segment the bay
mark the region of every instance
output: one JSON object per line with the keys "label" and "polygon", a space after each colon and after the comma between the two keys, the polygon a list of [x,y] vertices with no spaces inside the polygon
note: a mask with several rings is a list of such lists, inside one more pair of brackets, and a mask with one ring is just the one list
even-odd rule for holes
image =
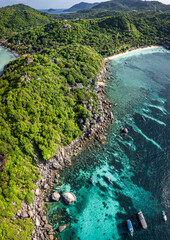
{"label": "bay", "polygon": [[[107,73],[109,78],[105,87],[107,97],[114,104],[118,105],[112,108],[115,120],[113,124],[111,124],[107,130],[107,145],[99,145],[98,143],[92,142],[75,157],[73,157],[72,166],[66,169],[61,174],[62,184],[61,189],[61,193],[69,191],[73,192],[77,197],[77,202],[70,206],[66,206],[61,202],[57,203],[53,202],[48,203],[48,209],[47,214],[49,219],[55,230],[59,226],[68,223],[69,227],[61,233],[62,240],[76,239],[87,240],[131,239],[126,224],[126,219],[131,219],[135,231],[134,235],[134,239],[141,240],[170,240],[170,226],[169,222],[170,214],[170,163],[169,159],[170,153],[170,81],[170,52],[162,48],[155,49],[136,52],[114,60],[110,62],[110,66],[111,72]],[[144,231],[141,227],[136,214],[141,209],[148,224],[148,229]],[[125,126],[130,128],[127,136],[120,134],[120,129]],[[167,223],[163,222],[161,211],[164,209],[168,217]],[[119,174],[111,168],[112,164],[119,170]],[[112,180],[113,185],[108,182],[107,177]],[[95,181],[95,187],[91,181],[91,177]]]}
{"label": "bay", "polygon": [[15,59],[14,55],[10,52],[4,48],[0,47],[0,75],[1,75],[5,65],[9,63],[11,61]]}

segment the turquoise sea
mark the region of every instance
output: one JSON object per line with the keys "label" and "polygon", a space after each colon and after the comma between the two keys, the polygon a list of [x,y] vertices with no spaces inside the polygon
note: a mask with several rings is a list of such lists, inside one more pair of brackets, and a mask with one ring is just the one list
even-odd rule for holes
{"label": "turquoise sea", "polygon": [[[70,206],[63,205],[63,202],[51,202],[47,204],[48,210],[47,214],[49,219],[55,229],[68,222],[69,227],[61,233],[61,240],[107,240],[111,239],[118,240],[131,239],[128,232],[126,224],[126,219],[131,219],[135,231],[133,239],[140,240],[170,240],[170,125],[170,52],[162,48],[139,51],[114,60],[110,62],[111,72],[108,73],[108,78],[105,88],[108,98],[113,104],[117,102],[117,106],[112,107],[115,119],[106,131],[107,141],[106,145],[101,145],[93,141],[75,157],[73,157],[72,166],[60,173],[62,178],[61,194],[68,191],[73,192],[77,197],[77,202]],[[148,229],[143,231],[136,216],[137,210],[142,210],[148,225]],[[127,136],[120,135],[120,127],[129,126],[130,130]],[[161,212],[164,209],[168,218],[167,223],[163,222]],[[117,174],[109,165],[113,165],[120,171]],[[113,185],[107,181],[107,175],[112,180]],[[93,178],[96,185],[94,187],[90,179]]]}
{"label": "turquoise sea", "polygon": [[7,50],[1,47],[0,48],[0,73],[1,75],[4,68],[4,66],[10,62],[11,61],[15,59],[14,55]]}

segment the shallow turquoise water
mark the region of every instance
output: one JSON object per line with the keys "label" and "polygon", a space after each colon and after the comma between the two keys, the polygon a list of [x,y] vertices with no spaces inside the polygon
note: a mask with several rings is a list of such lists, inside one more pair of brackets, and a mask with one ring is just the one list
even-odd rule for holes
{"label": "shallow turquoise water", "polygon": [[5,65],[9,63],[11,61],[15,59],[14,55],[5,49],[1,47],[0,48],[0,74],[1,74],[3,70]]}
{"label": "shallow turquoise water", "polygon": [[[73,165],[62,173],[62,188],[61,192],[72,191],[77,197],[77,202],[69,207],[59,203],[48,203],[48,216],[55,229],[62,224],[69,223],[70,225],[61,235],[63,240],[73,239],[90,240],[99,239],[104,240],[113,239],[117,240],[126,239],[130,239],[126,225],[126,219],[131,219],[135,230],[134,239],[141,240],[166,240],[170,239],[170,228],[169,222],[163,223],[161,216],[161,210],[165,210],[169,218],[170,216],[170,192],[169,188],[170,180],[170,164],[169,160],[170,152],[170,130],[169,126],[170,120],[170,67],[170,52],[160,48],[133,53],[115,60],[110,63],[111,72],[108,74],[110,78],[107,82],[105,89],[110,100],[118,105],[112,109],[115,119],[114,123],[107,129],[107,144],[103,146],[95,142],[90,143],[86,148],[82,150],[78,156],[74,158]],[[142,230],[135,214],[140,208],[143,212],[148,224],[148,230]],[[127,125],[133,127],[127,136],[120,135],[120,128]],[[113,165],[121,172],[117,173],[109,167]],[[114,185],[109,184],[107,180],[108,175],[112,181]],[[94,180],[96,187],[91,184],[91,176]]]}

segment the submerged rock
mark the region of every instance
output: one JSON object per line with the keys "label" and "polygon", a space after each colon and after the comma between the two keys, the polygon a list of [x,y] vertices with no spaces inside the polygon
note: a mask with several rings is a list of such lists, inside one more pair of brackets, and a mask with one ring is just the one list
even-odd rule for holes
{"label": "submerged rock", "polygon": [[125,127],[123,131],[126,133],[128,133],[128,129],[126,128]]}
{"label": "submerged rock", "polygon": [[73,204],[76,200],[76,197],[73,193],[69,192],[68,193],[64,193],[62,196],[63,199],[65,203],[69,205]]}
{"label": "submerged rock", "polygon": [[66,223],[65,225],[59,226],[58,231],[60,232],[64,231],[67,227]]}
{"label": "submerged rock", "polygon": [[51,200],[58,201],[59,201],[61,196],[60,195],[58,192],[54,192],[51,197],[53,199]]}

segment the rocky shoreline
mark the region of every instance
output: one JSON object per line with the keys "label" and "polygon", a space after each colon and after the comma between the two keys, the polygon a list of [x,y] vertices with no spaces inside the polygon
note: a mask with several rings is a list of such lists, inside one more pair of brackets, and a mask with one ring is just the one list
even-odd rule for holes
{"label": "rocky shoreline", "polygon": [[[54,184],[60,184],[60,178],[59,171],[64,170],[64,168],[71,165],[71,157],[79,152],[87,143],[93,139],[99,143],[104,144],[106,140],[105,131],[107,127],[114,119],[112,112],[110,113],[111,103],[105,99],[105,93],[104,88],[106,75],[109,70],[108,65],[109,59],[104,59],[104,68],[100,72],[100,76],[98,77],[98,81],[96,91],[97,93],[98,111],[94,109],[92,105],[87,102],[83,103],[86,108],[92,111],[92,116],[91,120],[85,119],[86,120],[80,119],[79,123],[82,131],[82,135],[76,139],[66,146],[62,146],[60,152],[58,153],[52,158],[47,161],[43,162],[39,160],[38,155],[34,156],[34,161],[38,168],[41,176],[41,180],[35,184],[36,186],[35,194],[34,203],[28,205],[24,202],[22,202],[22,208],[17,213],[17,214],[13,220],[19,217],[19,218],[24,219],[29,218],[33,220],[34,225],[34,229],[30,237],[34,240],[56,240],[60,238],[55,237],[55,233],[52,227],[48,222],[45,211],[44,206],[44,202],[55,201],[51,196],[52,190],[54,188]],[[59,227],[58,232],[62,231],[68,226],[64,225]]]}
{"label": "rocky shoreline", "polygon": [[[56,234],[53,230],[52,226],[48,222],[45,211],[44,206],[44,202],[53,201],[51,194],[54,184],[60,184],[60,178],[59,171],[71,165],[71,156],[76,155],[79,151],[82,148],[92,139],[99,142],[99,143],[104,144],[106,140],[105,133],[106,128],[114,119],[112,112],[110,112],[111,102],[107,101],[105,98],[104,86],[107,72],[110,71],[108,67],[108,61],[105,60],[103,69],[100,71],[100,75],[97,80],[97,85],[95,91],[97,94],[98,111],[94,109],[92,104],[85,102],[83,103],[83,107],[86,108],[92,112],[92,119],[79,119],[79,125],[83,134],[66,146],[62,146],[59,152],[52,158],[47,161],[43,162],[39,160],[38,154],[34,156],[34,161],[38,168],[41,176],[41,180],[35,184],[36,186],[34,201],[35,202],[28,205],[24,202],[22,202],[22,206],[13,219],[14,220],[18,218],[25,220],[28,218],[31,219],[34,224],[34,229],[30,237],[34,240],[58,240],[54,235]],[[67,226],[59,226],[58,232],[63,231]]]}

